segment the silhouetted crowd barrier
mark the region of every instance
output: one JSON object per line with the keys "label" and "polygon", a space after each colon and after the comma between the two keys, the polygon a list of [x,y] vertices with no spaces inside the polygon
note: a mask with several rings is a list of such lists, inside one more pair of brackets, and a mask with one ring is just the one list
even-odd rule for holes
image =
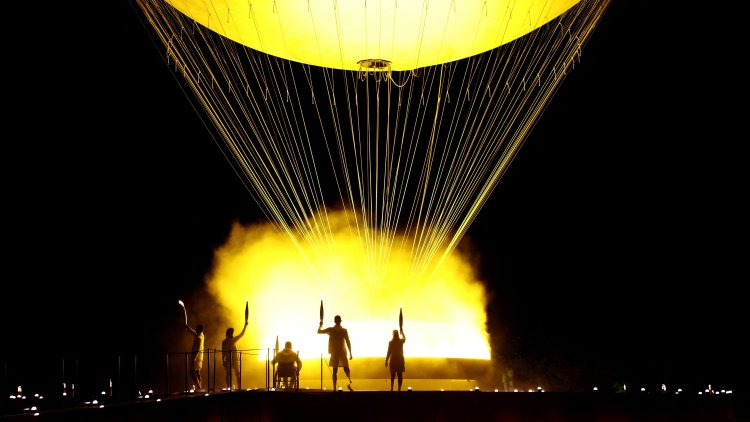
{"label": "silhouetted crowd barrier", "polygon": [[[221,350],[204,349],[203,387],[199,389],[193,384],[189,374],[190,362],[190,352],[167,353],[158,355],[128,354],[117,355],[101,354],[55,359],[31,356],[4,358],[0,384],[3,394],[0,409],[0,415],[42,412],[46,410],[77,407],[97,407],[117,403],[160,399],[176,396],[187,396],[210,393],[226,389],[225,369],[222,365]],[[240,371],[244,389],[269,389],[272,385],[273,370],[271,363],[273,349],[246,349],[238,351],[240,355]]]}
{"label": "silhouetted crowd barrier", "polygon": [[[273,349],[239,349],[242,391],[228,389],[219,349],[206,349],[202,374],[204,384],[200,390],[193,385],[189,373],[191,356],[186,352],[146,355],[115,355],[101,354],[55,359],[26,356],[2,359],[0,420],[19,420],[44,414],[44,420],[153,421],[249,420],[278,420],[309,418],[323,406],[333,405],[349,411],[354,420],[443,420],[604,421],[706,421],[731,422],[750,421],[746,397],[723,391],[686,392],[630,389],[626,392],[596,391],[573,393],[547,392],[541,389],[516,392],[474,387],[474,380],[456,378],[454,373],[438,372],[415,359],[411,376],[430,374],[432,379],[405,378],[403,392],[388,392],[389,382],[380,357],[368,363],[368,358],[357,359],[353,369],[355,392],[331,393],[330,371],[323,357],[304,361],[299,391],[277,392],[274,388]],[[463,374],[478,374],[484,369],[478,362],[454,362]],[[286,400],[293,396],[295,406],[288,406]],[[366,411],[366,416],[354,413]]]}

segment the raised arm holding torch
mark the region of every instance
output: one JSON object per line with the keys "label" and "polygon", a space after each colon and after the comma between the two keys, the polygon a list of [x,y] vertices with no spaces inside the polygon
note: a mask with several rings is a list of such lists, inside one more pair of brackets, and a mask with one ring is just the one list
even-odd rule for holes
{"label": "raised arm holding torch", "polygon": [[194,337],[191,349],[191,364],[190,373],[195,386],[200,390],[202,386],[202,380],[201,373],[203,362],[203,352],[205,344],[205,336],[203,332],[204,326],[201,324],[196,325],[195,329],[191,328],[188,324],[187,314],[185,305],[182,300],[178,300],[179,305],[182,306],[185,317],[185,327]]}
{"label": "raised arm holding torch", "polygon": [[403,330],[403,318],[402,305],[401,303],[399,314],[399,330],[392,330],[392,339],[389,341],[387,353],[385,359],[385,366],[389,368],[390,374],[390,390],[393,391],[394,387],[394,381],[398,378],[398,391],[401,391],[403,380],[403,374],[405,371],[405,361],[403,349],[406,339]]}

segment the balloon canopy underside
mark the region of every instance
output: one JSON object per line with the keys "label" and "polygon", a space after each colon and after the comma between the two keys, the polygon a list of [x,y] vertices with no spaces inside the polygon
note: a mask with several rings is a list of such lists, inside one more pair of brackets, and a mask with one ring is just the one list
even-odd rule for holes
{"label": "balloon canopy underside", "polygon": [[458,60],[488,51],[526,35],[561,15],[582,0],[324,0],[165,0],[172,6],[199,24],[233,41],[270,55],[307,64],[346,70],[361,70],[360,61],[379,60],[390,63],[390,71],[406,71]]}

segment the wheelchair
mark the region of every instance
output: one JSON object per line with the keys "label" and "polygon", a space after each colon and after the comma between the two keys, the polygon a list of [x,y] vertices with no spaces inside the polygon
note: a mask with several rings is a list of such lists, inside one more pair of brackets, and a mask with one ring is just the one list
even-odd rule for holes
{"label": "wheelchair", "polygon": [[[292,363],[278,363],[275,369],[274,368],[273,381],[274,390],[299,391],[299,375],[296,366]],[[288,383],[284,384],[284,378],[288,378]]]}

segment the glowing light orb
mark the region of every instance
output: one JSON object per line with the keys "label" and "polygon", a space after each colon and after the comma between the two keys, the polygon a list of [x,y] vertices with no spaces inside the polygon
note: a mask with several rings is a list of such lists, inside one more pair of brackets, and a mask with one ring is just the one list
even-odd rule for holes
{"label": "glowing light orb", "polygon": [[511,2],[496,0],[373,0],[343,1],[275,0],[215,0],[208,2],[201,0],[166,0],[169,4],[198,23],[225,37],[264,53],[294,61],[336,69],[359,70],[361,61],[368,63],[390,62],[391,70],[410,70],[466,58],[492,49],[521,37],[554,19],[581,0],[519,0]]}

